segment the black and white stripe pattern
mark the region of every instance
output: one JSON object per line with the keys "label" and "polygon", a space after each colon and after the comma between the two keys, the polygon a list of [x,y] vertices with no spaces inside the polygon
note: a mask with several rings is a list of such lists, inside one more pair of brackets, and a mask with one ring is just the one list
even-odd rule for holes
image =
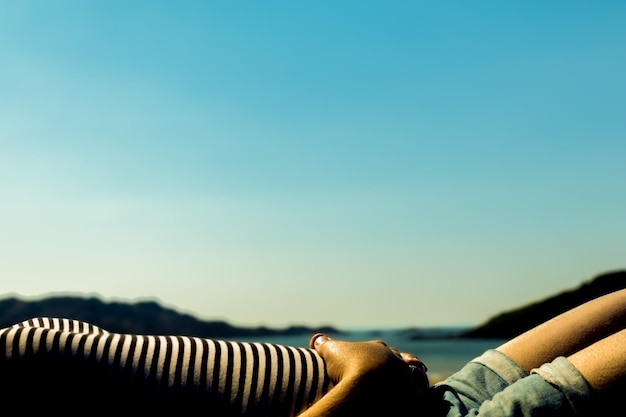
{"label": "black and white stripe pattern", "polygon": [[31,398],[36,408],[38,399],[44,402],[83,400],[96,411],[105,409],[164,412],[197,411],[207,415],[294,416],[321,397],[330,387],[322,359],[313,350],[265,343],[245,343],[172,335],[138,335],[111,333],[91,324],[75,320],[54,318],[35,318],[0,330],[0,397],[9,398]]}

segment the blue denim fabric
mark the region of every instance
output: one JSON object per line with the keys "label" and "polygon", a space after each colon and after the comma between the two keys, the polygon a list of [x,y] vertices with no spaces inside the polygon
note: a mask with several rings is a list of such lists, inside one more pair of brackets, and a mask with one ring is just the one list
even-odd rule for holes
{"label": "blue denim fabric", "polygon": [[591,387],[567,359],[559,358],[550,364],[546,364],[529,375],[507,356],[495,350],[491,350],[472,361],[459,371],[436,386],[440,389],[449,388],[443,392],[443,398],[450,406],[445,417],[464,417],[468,416],[495,417],[539,417],[544,416],[557,417],[576,416],[589,407],[589,401],[592,395]]}
{"label": "blue denim fabric", "polygon": [[590,399],[593,394],[593,389],[574,366],[572,365],[570,361],[563,357],[558,357],[552,363],[543,365],[539,368],[531,371],[531,374],[538,374],[545,380],[556,387],[562,392],[572,408],[578,411],[580,415],[585,415],[593,411]]}

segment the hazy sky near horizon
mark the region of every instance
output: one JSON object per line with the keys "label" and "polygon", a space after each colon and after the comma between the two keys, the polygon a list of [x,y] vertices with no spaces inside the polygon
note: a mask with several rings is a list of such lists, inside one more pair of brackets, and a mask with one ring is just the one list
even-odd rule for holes
{"label": "hazy sky near horizon", "polygon": [[331,324],[343,327],[424,326],[476,324],[496,313],[577,285],[600,273],[626,268],[626,3],[575,1],[314,1],[66,1],[0,1],[0,295],[40,296],[52,293],[98,294],[106,299],[153,299],[203,318],[224,318],[236,324]]}

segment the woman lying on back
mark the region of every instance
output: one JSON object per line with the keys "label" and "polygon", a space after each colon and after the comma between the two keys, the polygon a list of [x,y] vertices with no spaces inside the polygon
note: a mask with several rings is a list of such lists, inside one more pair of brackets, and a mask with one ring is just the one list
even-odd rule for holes
{"label": "woman lying on back", "polygon": [[626,289],[598,298],[565,313],[485,353],[442,382],[430,387],[425,366],[415,355],[399,352],[380,341],[352,342],[333,340],[322,334],[312,336],[309,349],[265,343],[243,343],[174,335],[164,336],[110,333],[91,324],[69,319],[34,318],[0,330],[0,399],[32,414],[60,412],[64,415],[82,415],[96,409],[99,413],[177,415],[199,412],[215,416],[327,417],[380,415],[403,416],[459,417],[479,415],[485,417],[602,415],[600,408],[611,401],[618,405],[626,380]]}

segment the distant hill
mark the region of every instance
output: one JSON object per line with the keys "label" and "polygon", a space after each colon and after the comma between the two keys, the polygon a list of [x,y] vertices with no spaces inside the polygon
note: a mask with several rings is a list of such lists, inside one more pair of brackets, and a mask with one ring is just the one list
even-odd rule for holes
{"label": "distant hill", "polygon": [[582,284],[577,288],[563,292],[545,299],[496,315],[481,325],[468,331],[461,333],[460,337],[471,338],[497,338],[510,339],[539,324],[563,312],[590,300],[617,290],[626,288],[626,271],[616,271],[600,275]]}
{"label": "distant hill", "polygon": [[[292,326],[284,328],[254,327],[238,327],[219,320],[208,321],[164,307],[154,301],[126,302],[106,302],[96,297],[64,296],[51,296],[37,300],[25,300],[18,297],[10,297],[0,300],[0,329],[33,317],[46,316],[71,318],[92,323],[112,332],[147,334],[173,334],[213,338],[226,338],[312,334],[317,331],[333,334],[344,333],[330,325],[317,328],[304,326]],[[483,324],[468,330],[446,334],[432,334],[414,330],[407,337],[412,339],[433,337],[490,338],[509,339],[565,311],[592,299],[626,287],[626,271],[616,271],[599,275],[575,288],[527,305],[498,314],[489,319]]]}
{"label": "distant hill", "polygon": [[340,333],[337,329],[330,327],[311,328],[304,326],[293,326],[281,329],[262,327],[235,327],[224,321],[205,321],[197,319],[191,315],[178,312],[172,309],[163,307],[154,301],[144,301],[133,303],[107,302],[95,297],[61,296],[52,296],[38,300],[23,300],[16,297],[10,297],[0,301],[0,329],[30,318],[44,316],[70,318],[88,322],[112,332],[144,334],[171,334],[213,338],[247,337],[304,334],[312,334],[317,331],[328,333]]}

